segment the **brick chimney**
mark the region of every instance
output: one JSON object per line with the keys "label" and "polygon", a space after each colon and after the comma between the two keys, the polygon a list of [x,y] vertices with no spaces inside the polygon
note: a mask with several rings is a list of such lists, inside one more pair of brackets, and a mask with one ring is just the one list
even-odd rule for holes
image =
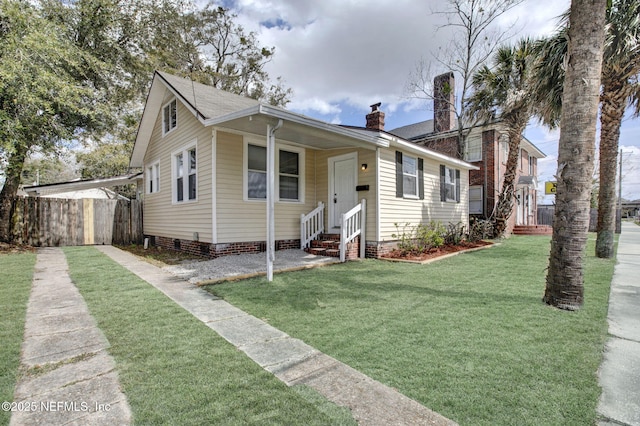
{"label": "brick chimney", "polygon": [[434,78],[434,133],[450,131],[454,128],[455,120],[455,85],[453,72],[449,72],[444,74],[439,75]]}
{"label": "brick chimney", "polygon": [[384,121],[385,113],[379,110],[380,105],[381,107],[381,102],[369,106],[372,108],[372,112],[366,115],[366,128],[376,130],[384,130]]}

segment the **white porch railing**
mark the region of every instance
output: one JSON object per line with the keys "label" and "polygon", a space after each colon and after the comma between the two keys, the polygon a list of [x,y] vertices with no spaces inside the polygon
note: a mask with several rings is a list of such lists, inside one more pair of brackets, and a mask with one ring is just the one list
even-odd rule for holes
{"label": "white porch railing", "polygon": [[365,250],[366,206],[366,200],[362,198],[361,203],[342,215],[341,225],[340,252],[340,261],[343,262],[346,260],[346,245],[360,235],[360,251],[359,256],[364,259],[365,255]]}
{"label": "white porch railing", "polygon": [[309,247],[311,241],[317,237],[320,234],[324,232],[324,215],[325,207],[323,203],[319,201],[318,207],[306,215],[301,213],[301,224],[300,228],[301,236],[300,240],[302,249]]}

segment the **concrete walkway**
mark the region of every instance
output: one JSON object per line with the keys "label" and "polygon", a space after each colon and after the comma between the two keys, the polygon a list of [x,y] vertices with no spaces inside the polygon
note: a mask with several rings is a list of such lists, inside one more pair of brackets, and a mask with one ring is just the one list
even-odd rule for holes
{"label": "concrete walkway", "polygon": [[294,338],[201,289],[123,251],[111,246],[99,246],[98,249],[129,270],[158,289],[211,328],[261,366],[288,385],[305,384],[313,388],[330,400],[339,405],[348,407],[360,425],[456,425],[452,421],[426,408],[415,401],[322,353],[298,339]]}
{"label": "concrete walkway", "polygon": [[598,412],[603,418],[599,425],[625,425],[640,426],[640,226],[627,222],[623,222],[617,250],[617,262],[611,286],[608,317],[610,338],[607,343],[603,362],[599,372],[599,380],[602,390]]}
{"label": "concrete walkway", "polygon": [[25,331],[21,359],[23,373],[17,384],[14,397],[17,409],[12,412],[10,425],[68,425],[128,425],[131,421],[131,412],[127,401],[120,388],[113,358],[107,352],[108,342],[90,314],[84,300],[69,278],[67,262],[63,252],[56,248],[39,249],[26,316]]}

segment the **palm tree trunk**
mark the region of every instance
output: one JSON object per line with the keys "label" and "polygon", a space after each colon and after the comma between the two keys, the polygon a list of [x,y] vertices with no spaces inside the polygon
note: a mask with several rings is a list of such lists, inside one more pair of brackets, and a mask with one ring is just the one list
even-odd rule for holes
{"label": "palm tree trunk", "polygon": [[616,201],[616,182],[618,147],[621,125],[626,105],[626,98],[622,92],[623,82],[618,79],[607,80],[604,84],[602,100],[601,117],[599,186],[598,201],[598,220],[597,225],[596,256],[600,258],[611,258],[614,254],[614,244]]}
{"label": "palm tree trunk", "polygon": [[583,262],[588,230],[591,181],[594,166],[595,138],[605,33],[605,14],[608,0],[572,0],[569,21],[569,41],[562,107],[558,159],[556,205],[548,271],[543,302],[561,309],[576,310],[582,306],[584,297]]}
{"label": "palm tree trunk", "polygon": [[509,139],[509,150],[504,177],[501,190],[496,207],[493,220],[494,238],[499,238],[503,237],[507,228],[508,221],[513,211],[515,187],[517,183],[516,180],[519,156],[519,149],[523,133],[525,126],[515,125],[509,125],[509,129],[508,133]]}

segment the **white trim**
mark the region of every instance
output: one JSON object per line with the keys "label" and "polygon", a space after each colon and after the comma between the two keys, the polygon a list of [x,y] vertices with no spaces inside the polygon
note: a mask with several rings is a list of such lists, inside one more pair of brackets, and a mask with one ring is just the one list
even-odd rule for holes
{"label": "white trim", "polygon": [[[198,201],[200,193],[198,182],[199,176],[198,170],[199,152],[196,138],[190,143],[185,145],[171,152],[170,163],[171,161],[171,197],[173,205],[179,205],[183,204],[194,203]],[[188,152],[194,148],[196,152],[196,167],[195,171],[196,179],[196,195],[195,199],[189,199],[188,183],[189,179],[189,163]],[[177,183],[176,185],[177,175],[176,158],[179,154],[183,154],[183,201],[177,201]]]}
{"label": "white trim", "polygon": [[[275,201],[279,203],[305,204],[306,172],[306,149],[299,146],[276,142],[275,146],[276,150],[275,167],[275,184],[277,195]],[[279,153],[281,150],[298,153],[299,168],[298,173],[298,200],[284,199],[280,199],[279,186],[280,182],[279,163]],[[266,198],[262,199],[252,198],[248,198],[248,145],[266,147],[265,141],[251,136],[244,135],[243,138],[243,193],[243,201],[248,202],[266,202]],[[265,169],[265,174],[268,172]]]}
{"label": "white trim", "polygon": [[381,181],[380,164],[381,160],[380,155],[380,148],[377,148],[376,151],[376,186],[375,190],[376,208],[376,212],[375,216],[376,220],[376,234],[374,239],[373,237],[373,241],[381,241],[381,223],[380,212],[381,204],[380,187]]}
{"label": "white trim", "polygon": [[211,212],[212,226],[212,243],[216,244],[218,239],[217,236],[217,131],[214,127],[212,130],[212,145],[211,168],[212,198],[212,208]]}
{"label": "white trim", "polygon": [[[335,204],[333,201],[333,192],[335,183],[334,180],[334,168],[336,162],[350,159],[354,159],[354,174],[356,185],[358,180],[358,151],[353,152],[327,158],[328,170],[327,168],[328,178],[328,198],[327,202],[328,206],[328,217],[327,222],[329,230],[339,227],[339,224],[334,223],[334,214]],[[354,207],[358,200],[358,195],[354,187],[354,199],[353,203]]]}

